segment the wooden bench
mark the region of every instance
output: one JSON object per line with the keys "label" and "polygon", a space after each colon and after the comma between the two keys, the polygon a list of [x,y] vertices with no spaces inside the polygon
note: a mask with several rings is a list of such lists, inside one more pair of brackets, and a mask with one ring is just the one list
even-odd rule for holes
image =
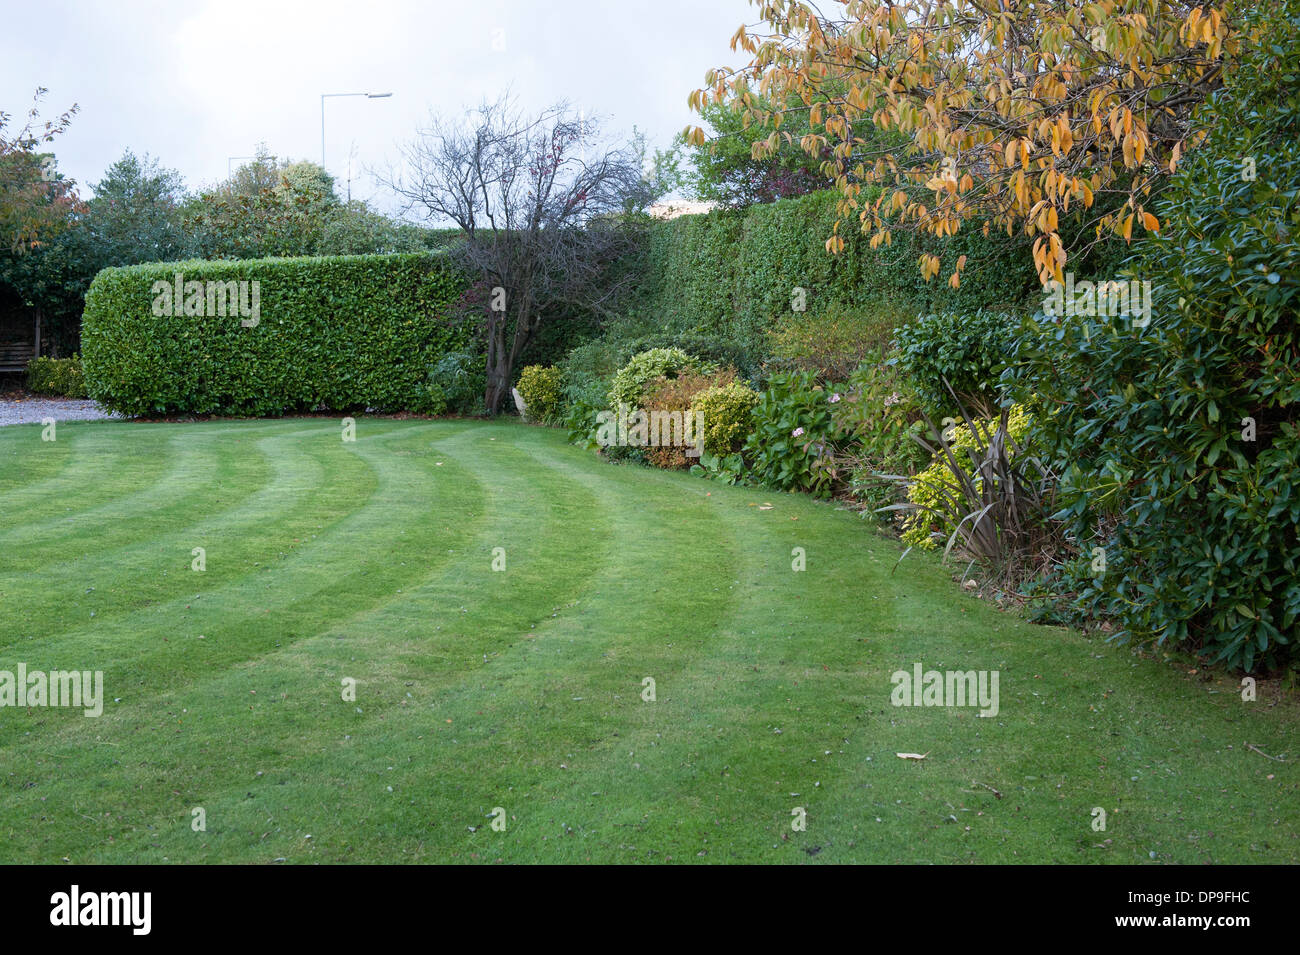
{"label": "wooden bench", "polygon": [[36,356],[36,346],[32,343],[0,343],[0,372],[26,372],[28,362]]}

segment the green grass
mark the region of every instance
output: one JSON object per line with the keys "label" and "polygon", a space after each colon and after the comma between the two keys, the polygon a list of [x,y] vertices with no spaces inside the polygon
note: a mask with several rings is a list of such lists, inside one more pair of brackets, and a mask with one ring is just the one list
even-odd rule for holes
{"label": "green grass", "polygon": [[[901,549],[848,513],[803,497],[717,485],[679,474],[610,465],[565,444],[558,432],[512,424],[359,419],[355,444],[329,419],[174,424],[64,423],[47,443],[36,426],[0,428],[0,669],[103,669],[107,706],[98,720],[64,708],[0,709],[0,861],[9,862],[935,862],[1300,862],[1294,704],[1266,685],[1258,702],[1244,703],[1231,677],[1204,675],[1064,630],[1031,626],[960,592],[937,560],[913,554],[894,570]],[[984,720],[971,708],[894,708],[889,674],[919,662],[927,669],[998,670],[1001,712]],[[1091,830],[1095,806],[1110,813],[1106,833]],[[791,831],[792,808],[807,809],[807,831]],[[206,572],[191,571],[192,548],[206,549]],[[792,572],[792,548],[806,549],[807,571]],[[489,827],[494,806],[508,814],[504,833]],[[192,808],[206,810],[206,832],[191,830]],[[357,680],[357,702],[342,700],[343,679]],[[657,700],[642,701],[642,678],[656,680]],[[491,570],[495,547],[505,548],[506,570]]]}

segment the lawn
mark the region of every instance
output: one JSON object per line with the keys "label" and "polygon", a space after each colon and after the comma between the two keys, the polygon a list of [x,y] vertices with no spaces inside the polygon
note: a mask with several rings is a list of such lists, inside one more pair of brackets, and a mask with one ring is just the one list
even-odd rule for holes
{"label": "lawn", "polygon": [[[54,708],[0,708],[0,862],[829,862],[1292,863],[1300,861],[1300,815],[1294,745],[1300,710],[1265,683],[1256,702],[1243,702],[1236,682],[1059,629],[1032,626],[962,592],[934,556],[909,554],[850,512],[800,496],[726,486],[675,473],[611,465],[565,443],[560,432],[516,424],[359,418],[355,443],[342,442],[337,419],[186,423],[63,423],[50,443],[37,425],[0,428],[0,668],[103,670],[104,715]],[[999,714],[981,719],[973,707],[893,707],[891,673],[927,669],[999,672]],[[1093,831],[1093,807],[1107,810],[1106,832]],[[793,548],[804,548],[807,570],[792,571]],[[806,831],[792,830],[794,808],[806,810]],[[205,549],[206,570],[191,569],[196,547]],[[356,701],[343,699],[343,681],[356,680]],[[206,831],[193,830],[194,809],[203,808]]]}

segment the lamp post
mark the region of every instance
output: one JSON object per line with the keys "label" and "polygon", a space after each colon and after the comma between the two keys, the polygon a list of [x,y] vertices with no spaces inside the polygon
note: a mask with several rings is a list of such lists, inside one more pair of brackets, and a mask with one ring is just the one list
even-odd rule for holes
{"label": "lamp post", "polygon": [[371,99],[385,98],[393,96],[391,92],[383,93],[347,93],[321,94],[321,145],[322,169],[325,169],[325,99],[331,97],[351,97],[364,96]]}
{"label": "lamp post", "polygon": [[258,158],[255,156],[233,156],[228,158],[228,180],[232,174],[232,162],[236,160],[254,159]]}

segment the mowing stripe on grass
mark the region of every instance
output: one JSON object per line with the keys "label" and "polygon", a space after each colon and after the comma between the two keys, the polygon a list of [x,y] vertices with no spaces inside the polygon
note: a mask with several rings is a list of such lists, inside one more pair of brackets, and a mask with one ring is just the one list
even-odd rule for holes
{"label": "mowing stripe on grass", "polygon": [[[41,511],[36,524],[8,529],[30,552],[6,551],[0,564],[0,663],[104,669],[110,700],[99,720],[60,710],[0,708],[0,859],[7,861],[812,861],[1150,861],[1296,861],[1295,771],[1243,749],[1242,734],[1268,753],[1285,752],[1297,722],[1294,704],[1244,706],[1227,678],[1200,685],[1169,666],[1057,629],[1031,627],[962,594],[929,555],[895,565],[900,549],[848,513],[803,497],[707,483],[683,475],[605,464],[550,430],[498,423],[360,420],[356,443],[343,443],[333,419],[155,425],[91,424],[23,480],[19,437],[0,432],[0,486]],[[892,707],[890,673],[919,663],[937,669],[1001,671],[1001,712],[986,720],[970,709]],[[143,455],[118,482],[108,471],[91,487],[89,458],[121,461],[120,443]],[[73,534],[38,488],[66,494]],[[208,546],[208,571],[187,570],[193,545]],[[1092,831],[1092,807],[1112,813],[1107,833]],[[807,571],[791,569],[794,547],[806,549]],[[343,699],[342,678],[358,680],[356,701]],[[807,811],[807,831],[791,829],[793,809]],[[505,810],[506,831],[489,826],[493,808]],[[191,828],[193,808],[205,809],[206,830]],[[505,571],[491,570],[495,547],[504,548]],[[655,701],[642,699],[644,677],[655,679]],[[923,762],[898,760],[895,752],[930,753]]]}

